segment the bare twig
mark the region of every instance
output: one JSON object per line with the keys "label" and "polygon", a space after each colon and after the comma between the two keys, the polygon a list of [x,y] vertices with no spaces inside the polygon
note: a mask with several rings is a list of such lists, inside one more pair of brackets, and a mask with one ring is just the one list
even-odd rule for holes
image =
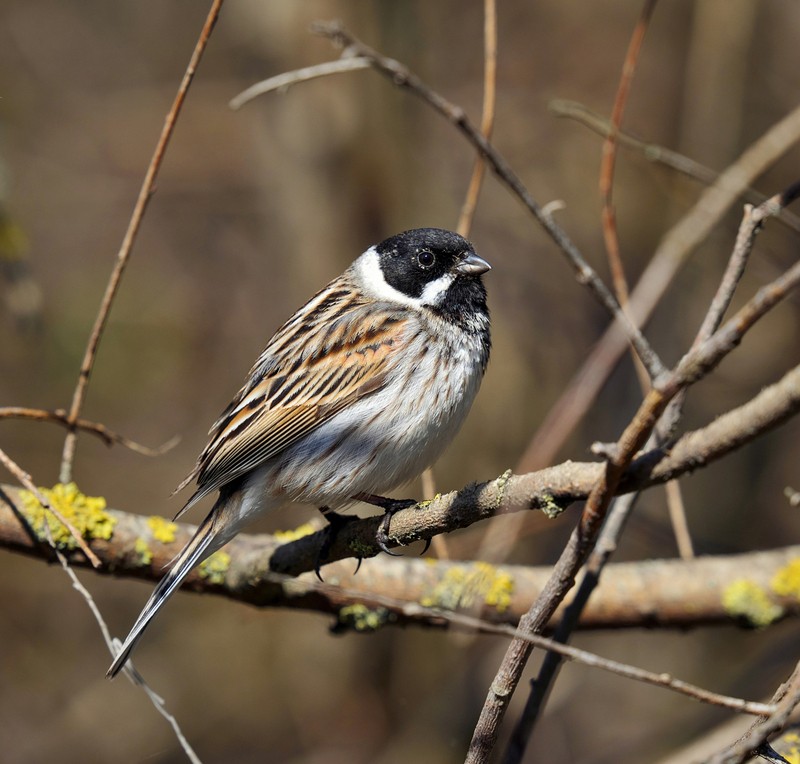
{"label": "bare twig", "polygon": [[259,96],[276,91],[285,92],[293,85],[314,79],[335,74],[354,71],[372,67],[368,59],[360,57],[347,57],[341,59],[303,68],[275,76],[250,86],[232,99],[229,103],[230,109],[237,110]]}
{"label": "bare twig", "polygon": [[[657,144],[641,140],[619,129],[615,134],[618,145],[629,149],[638,151],[649,161],[661,164],[705,185],[709,186],[717,182],[721,174],[679,153]],[[573,119],[603,137],[611,135],[612,129],[610,122],[580,103],[562,99],[554,99],[547,104],[549,109],[555,116]],[[800,217],[785,208],[777,218],[782,223],[796,232],[800,232]],[[741,194],[745,201],[754,205],[759,205],[767,199],[765,195],[748,186],[742,189]]]}
{"label": "bare twig", "polygon": [[68,415],[70,428],[64,443],[60,473],[60,482],[65,483],[70,482],[77,438],[76,424],[88,389],[88,384],[100,341],[108,319],[111,307],[118,290],[146,209],[154,189],[154,184],[183,103],[220,12],[223,0],[213,0],[212,4],[173,103],[165,119],[165,123],[146,173],[129,223],[88,341]]}
{"label": "bare twig", "polygon": [[[602,463],[566,463],[525,475],[510,475],[441,496],[422,507],[413,507],[395,514],[392,525],[393,545],[407,544],[464,527],[499,514],[545,508],[549,513],[585,499],[603,471]],[[702,429],[682,435],[667,451],[661,448],[641,454],[624,474],[616,490],[623,493],[662,483],[706,466],[800,413],[800,365],[745,404],[722,415]],[[259,583],[270,571],[297,575],[313,569],[326,535],[319,532],[288,542],[275,538],[239,536],[230,543],[231,557],[237,561],[227,577],[225,586],[215,587],[195,575],[188,578],[188,586],[259,604],[307,606],[326,610],[320,602],[311,602],[302,585],[290,591]],[[707,588],[718,573],[701,568],[708,561],[701,559],[685,564],[689,579],[681,578],[676,570],[664,571],[663,581],[676,583],[670,594],[662,592],[657,609],[646,604],[652,579],[661,577],[661,568],[652,569],[637,582],[628,581],[625,588],[638,593],[629,611],[613,615],[618,622],[685,625],[686,602],[700,601],[712,621],[726,617],[718,591]],[[91,546],[104,562],[104,571],[155,580],[163,576],[163,567],[187,543],[194,528],[177,524],[175,540],[170,544],[156,543],[146,517],[110,512],[117,521],[111,540],[94,539]],[[428,587],[435,588],[437,571],[443,577],[452,563],[431,563],[401,559],[394,568],[384,569],[384,560],[364,565],[354,580],[352,564],[334,569],[337,578],[351,577],[350,587],[374,591],[402,591],[404,598],[421,600]],[[342,529],[330,551],[332,561],[370,552],[377,553],[374,542],[379,516],[351,522]],[[0,503],[0,546],[32,556],[42,557],[42,548],[9,508]],[[512,570],[513,593],[506,618],[516,620],[542,589],[550,568],[532,577]],[[139,538],[149,541],[153,559],[145,564],[135,548]],[[755,575],[759,567],[753,556],[747,564],[748,575]],[[72,563],[81,564],[81,555],[67,555]],[[733,563],[733,570],[744,570],[744,562]],[[772,567],[763,574],[768,583]],[[786,564],[773,560],[769,565]]]}
{"label": "bare twig", "polygon": [[135,452],[147,456],[154,457],[162,455],[174,447],[179,441],[178,437],[173,438],[161,446],[156,448],[147,447],[119,434],[102,424],[83,419],[70,423],[68,414],[64,409],[48,410],[36,409],[24,407],[0,407],[0,419],[11,418],[53,422],[87,432],[96,435],[108,445],[118,444]]}
{"label": "bare twig", "polygon": [[[64,517],[62,513],[52,506],[46,498],[33,482],[31,476],[26,472],[0,448],[0,463],[30,492],[35,496],[45,510],[54,515],[67,529],[94,568],[101,567],[101,561],[88,545],[81,534],[70,521]],[[45,527],[49,533],[49,525],[45,522]]]}
{"label": "bare twig", "polygon": [[[176,718],[167,711],[164,700],[153,691],[144,679],[133,666],[129,660],[123,670],[132,683],[141,687],[156,709],[166,720],[170,725],[181,747],[189,760],[193,764],[201,764],[200,760],[192,748],[184,734]],[[120,645],[119,640],[113,639],[98,606],[89,592],[80,581],[63,554],[56,546],[51,535],[50,542],[62,568],[71,580],[73,587],[84,599],[95,619],[111,655],[115,655]]]}
{"label": "bare twig", "polygon": [[[381,555],[364,563],[356,574],[351,560],[341,560],[327,568],[326,578],[339,586],[317,589],[315,573],[302,573],[289,583],[273,570],[272,558],[285,554],[289,543],[280,535],[240,534],[225,547],[231,559],[222,581],[211,580],[194,571],[187,579],[185,590],[224,598],[258,607],[299,609],[337,616],[345,606],[360,602],[370,609],[386,608],[384,623],[439,628],[447,626],[441,617],[410,608],[423,602],[434,607],[471,610],[475,599],[484,602],[479,614],[486,623],[514,625],[545,586],[552,568],[511,565],[488,567],[480,563],[420,559],[415,556],[396,558]],[[776,595],[769,583],[800,555],[800,546],[723,556],[704,556],[688,562],[672,559],[610,564],[604,569],[603,580],[581,616],[581,630],[638,628],[671,629],[705,625],[747,623],[746,619],[725,606],[725,592],[746,570],[748,583],[768,593],[774,621],[800,617],[800,602],[790,594]],[[174,526],[174,540],[166,544],[156,539],[149,517],[108,509],[115,526],[112,539],[93,542],[103,564],[97,573],[156,582],[166,566],[197,528],[180,522]],[[19,521],[21,503],[17,489],[0,484],[0,547],[35,559],[50,560],[49,549],[39,543]],[[488,605],[478,594],[481,584],[505,582],[503,602]],[[62,551],[71,566],[88,567],[88,563],[79,551]],[[564,616],[565,607],[561,606],[547,628],[555,628]],[[468,582],[460,595],[452,583],[455,579]],[[147,562],[141,555],[142,544],[147,544]],[[402,603],[402,607],[387,602],[383,597]]]}
{"label": "bare twig", "polygon": [[[497,26],[496,9],[496,0],[484,0],[484,92],[481,125],[481,133],[489,141],[494,122],[496,99]],[[469,185],[456,230],[461,235],[468,239],[485,171],[485,162],[479,154],[475,160]],[[422,475],[423,496],[426,500],[433,498],[435,491],[435,482],[433,470],[430,466]],[[448,559],[450,555],[445,538],[437,535],[432,541],[436,555],[441,559]]]}
{"label": "bare twig", "polygon": [[628,300],[628,285],[621,259],[614,207],[612,200],[617,141],[627,100],[643,42],[657,0],[646,0],[630,41],[612,110],[611,129],[603,142],[600,178],[600,190],[602,201],[602,228],[615,294],[624,311]]}
{"label": "bare twig", "polygon": [[[627,50],[611,116],[611,129],[603,144],[599,186],[602,202],[601,220],[605,246],[615,294],[622,310],[626,312],[629,296],[628,284],[621,255],[613,198],[614,175],[616,159],[617,139],[645,35],[657,0],[645,0]],[[590,558],[577,593],[560,624],[556,633],[556,641],[566,644],[577,625],[582,611],[599,582],[602,570],[617,545],[618,538],[635,503],[638,493],[633,493],[617,499],[595,549]],[[556,679],[564,657],[555,651],[549,651],[545,658],[535,680],[530,685],[530,691],[522,712],[513,729],[503,759],[504,764],[518,764],[522,758],[547,697]],[[646,370],[632,352],[635,367],[643,393],[647,393],[650,383]]]}
{"label": "bare twig", "polygon": [[[549,638],[523,633],[512,626],[492,624],[473,616],[441,609],[422,606],[415,602],[402,602],[382,596],[375,599],[375,603],[383,607],[391,607],[411,613],[421,612],[432,618],[439,618],[450,624],[483,633],[508,636],[528,642],[535,646],[555,652],[564,658],[580,664],[601,669],[620,676],[674,691],[699,701],[762,717],[768,716],[776,710],[773,705],[748,701],[718,694],[676,679],[665,673],[656,673],[599,656],[593,653],[566,645]],[[341,587],[315,582],[315,588],[334,588],[346,595],[351,594]]]}
{"label": "bare twig", "polygon": [[[658,378],[608,456],[605,468],[589,494],[579,522],[555,566],[552,577],[529,611],[520,620],[520,629],[527,633],[540,633],[573,584],[578,571],[593,547],[612,497],[618,489],[623,474],[639,449],[643,447],[670,401],[682,390],[697,382],[719,363],[741,340],[746,332],[764,315],[800,283],[800,261],[794,267],[763,288],[731,319],[712,337],[686,354],[673,371]],[[500,725],[533,647],[522,640],[514,640],[509,646],[489,691],[472,739],[466,761],[470,764],[487,761],[496,743]],[[794,186],[779,196],[781,200],[791,200],[800,193]]]}
{"label": "bare twig", "polygon": [[788,680],[779,688],[772,699],[772,704],[778,706],[767,720],[761,720],[750,728],[736,743],[709,759],[707,764],[739,764],[757,753],[761,745],[765,743],[770,735],[781,730],[786,723],[791,713],[800,703],[800,663],[798,663]]}
{"label": "bare twig", "polygon": [[[497,36],[496,0],[484,0],[484,77],[482,114],[480,130],[486,140],[490,141],[494,123],[496,100]],[[463,236],[468,237],[477,203],[485,170],[485,162],[479,154],[476,158],[466,197],[461,212],[456,231]]]}
{"label": "bare twig", "polygon": [[462,108],[452,103],[432,89],[400,62],[382,55],[358,40],[338,22],[316,22],[312,27],[313,31],[331,40],[340,47],[370,60],[374,68],[398,86],[409,90],[428,104],[453,124],[486,160],[503,184],[518,197],[557,245],[575,272],[579,283],[586,285],[597,301],[616,319],[653,379],[665,370],[663,365],[641,332],[620,309],[616,299],[567,235],[535,201],[504,158],[470,121]]}
{"label": "bare twig", "polygon": [[[700,243],[756,177],[800,139],[800,107],[797,107],[756,141],[731,165],[720,175],[716,183],[704,192],[691,210],[665,236],[631,295],[629,311],[637,325],[645,324],[664,292],[687,257]],[[518,471],[528,471],[550,463],[565,440],[590,407],[627,346],[626,337],[613,325],[608,329],[542,423],[517,466]]]}

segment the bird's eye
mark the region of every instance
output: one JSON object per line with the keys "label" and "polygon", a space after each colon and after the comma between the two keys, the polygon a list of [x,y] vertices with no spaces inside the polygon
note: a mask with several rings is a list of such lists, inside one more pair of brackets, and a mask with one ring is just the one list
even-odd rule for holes
{"label": "bird's eye", "polygon": [[435,261],[435,257],[433,253],[429,251],[425,250],[417,253],[417,262],[420,267],[424,269],[429,269],[434,265]]}

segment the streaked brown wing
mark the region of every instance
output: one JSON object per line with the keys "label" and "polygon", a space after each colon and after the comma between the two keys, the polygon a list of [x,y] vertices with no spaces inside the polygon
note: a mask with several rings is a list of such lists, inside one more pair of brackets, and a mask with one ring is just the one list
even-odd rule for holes
{"label": "streaked brown wing", "polygon": [[[255,366],[241,391],[212,428],[210,442],[199,458],[196,468],[178,490],[196,477],[198,488],[179,514],[202,497],[220,488],[275,456],[352,403],[378,390],[384,385],[389,367],[404,343],[407,320],[392,312],[369,311],[363,303],[352,301],[343,312],[340,300],[336,305],[335,320],[328,323],[318,310],[309,314],[319,319],[310,330],[308,324],[291,320],[275,335]],[[314,308],[323,291],[305,309]]]}

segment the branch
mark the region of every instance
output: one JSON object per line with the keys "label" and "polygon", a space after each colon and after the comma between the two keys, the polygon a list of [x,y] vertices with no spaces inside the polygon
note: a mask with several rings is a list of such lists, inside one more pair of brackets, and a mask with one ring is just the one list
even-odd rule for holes
{"label": "branch", "polygon": [[156,178],[180,112],[200,61],[219,15],[223,0],[213,0],[211,7],[172,105],[166,116],[163,128],[144,178],[129,224],[122,243],[87,344],[68,415],[70,426],[63,448],[60,478],[61,483],[70,482],[77,437],[76,425],[88,389],[88,385],[99,345],[116,295],[149,201],[154,191]]}
{"label": "branch", "polygon": [[393,59],[385,57],[356,38],[338,22],[317,22],[311,27],[313,31],[327,38],[348,52],[370,60],[374,68],[398,86],[409,90],[431,106],[454,125],[486,160],[503,184],[518,197],[560,249],[575,272],[579,283],[586,285],[594,296],[623,329],[652,378],[664,371],[663,365],[641,332],[621,310],[615,298],[564,231],[554,221],[551,216],[538,205],[504,158],[470,121],[462,108],[452,103],[428,86],[404,65]]}
{"label": "branch", "polygon": [[334,74],[354,71],[371,67],[369,60],[361,57],[349,57],[337,60],[303,68],[275,76],[255,84],[249,87],[230,100],[229,107],[233,110],[237,110],[259,96],[276,91],[284,92],[293,85],[314,79]]}
{"label": "branch", "polygon": [[[416,625],[441,628],[450,625],[443,615],[419,605],[452,610],[471,609],[477,603],[484,623],[514,625],[543,588],[551,572],[551,567],[491,566],[481,563],[444,561],[405,557],[397,559],[382,555],[362,565],[357,575],[351,559],[326,566],[326,583],[320,583],[311,571],[293,579],[274,572],[273,559],[292,544],[279,535],[239,535],[224,548],[231,560],[220,576],[204,575],[203,569],[192,571],[183,589],[223,597],[257,607],[294,608],[336,615],[342,628],[355,626],[343,609],[356,603],[381,611],[379,624]],[[688,562],[679,559],[610,564],[580,620],[581,629],[650,627],[677,628],[724,623],[762,623],[770,613],[774,620],[800,616],[800,600],[788,594],[776,594],[773,579],[800,556],[800,545],[781,549],[728,556],[701,557]],[[106,510],[114,523],[114,535],[108,540],[94,539],[91,543],[102,564],[96,573],[156,582],[161,578],[165,566],[193,535],[196,527],[182,523],[169,526],[163,521],[116,510]],[[49,560],[49,552],[20,521],[21,502],[18,489],[0,485],[0,547],[38,559]],[[765,594],[767,609],[747,611],[744,595],[741,606],[732,604],[733,584],[746,579],[742,593],[759,590]],[[79,551],[62,552],[73,567],[90,567]],[[563,605],[547,628],[554,629],[564,615]],[[164,544],[164,527],[169,527],[172,540]]]}
{"label": "branch", "polygon": [[[545,588],[526,614],[520,619],[519,628],[524,633],[540,633],[573,585],[577,574],[593,547],[612,498],[618,491],[624,475],[638,450],[643,447],[671,400],[707,374],[740,343],[745,333],[764,315],[800,283],[800,261],[779,278],[759,290],[755,296],[711,338],[686,354],[673,371],[658,378],[616,443],[607,452],[607,460],[587,499],[579,521],[554,568],[553,573]],[[488,761],[497,739],[500,725],[533,648],[531,644],[516,638],[510,644],[490,688],[472,738],[466,760],[468,764]],[[800,192],[800,186],[793,186],[779,198],[793,200]],[[800,397],[800,385],[794,389],[793,395]]]}
{"label": "branch", "polygon": [[[768,167],[800,139],[800,105],[768,130],[719,176],[713,186],[705,190],[695,204],[678,223],[667,232],[657,248],[631,295],[630,314],[638,327],[645,324],[681,266],[752,182]],[[612,323],[541,424],[518,465],[519,471],[528,471],[550,463],[557,451],[591,405],[627,346],[626,336]]]}
{"label": "branch", "polygon": [[[495,515],[541,508],[549,514],[558,513],[576,501],[585,500],[605,468],[601,462],[578,463],[567,462],[537,472],[520,475],[508,475],[441,496],[426,504],[402,510],[392,517],[391,545],[398,546],[462,528]],[[621,476],[616,492],[625,493],[660,484],[703,467],[737,449],[800,412],[800,369],[799,365],[747,403],[726,413],[704,428],[683,435],[669,449],[659,448],[639,455]],[[136,540],[153,538],[145,518],[111,513],[118,520],[111,540],[91,539],[91,547],[112,572],[152,579],[161,576],[163,567],[188,539],[189,530],[177,524],[175,542],[147,551],[154,556],[148,564],[143,563],[142,552],[136,552]],[[249,550],[259,559],[262,573],[273,572],[295,575],[312,570],[326,533],[320,532],[278,545],[269,550],[261,537],[240,536],[242,548],[234,546],[237,558]],[[375,556],[375,535],[382,517],[371,517],[347,525],[340,532],[330,551],[330,562],[356,556]],[[0,545],[35,556],[43,554],[36,541],[6,506],[0,526]],[[248,588],[255,600],[264,594]],[[71,560],[79,563],[79,555]]]}
{"label": "branch", "polygon": [[[620,130],[615,132],[617,144],[628,149],[639,151],[648,161],[659,163],[707,186],[711,186],[718,181],[720,174],[704,165],[666,147],[639,139],[624,131]],[[580,103],[563,99],[552,99],[548,105],[549,111],[557,117],[573,119],[604,138],[612,134],[611,122]],[[777,219],[795,232],[800,232],[800,217],[787,210],[783,210]],[[768,199],[765,195],[748,186],[741,189],[741,195],[749,204],[758,205]]]}
{"label": "branch", "polygon": [[62,409],[50,410],[36,409],[24,407],[0,407],[0,419],[11,418],[53,422],[68,427],[94,434],[110,446],[117,444],[143,455],[153,457],[159,456],[171,450],[179,441],[177,437],[171,439],[161,446],[153,448],[140,444],[112,430],[101,423],[80,419],[71,422],[67,412]]}

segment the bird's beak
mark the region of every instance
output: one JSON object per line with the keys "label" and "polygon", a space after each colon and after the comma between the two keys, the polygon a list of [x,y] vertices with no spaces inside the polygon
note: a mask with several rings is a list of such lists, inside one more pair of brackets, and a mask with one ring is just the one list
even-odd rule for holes
{"label": "bird's beak", "polygon": [[483,259],[473,252],[469,252],[464,258],[459,261],[455,267],[455,271],[460,274],[469,275],[479,275],[491,270],[491,266]]}

